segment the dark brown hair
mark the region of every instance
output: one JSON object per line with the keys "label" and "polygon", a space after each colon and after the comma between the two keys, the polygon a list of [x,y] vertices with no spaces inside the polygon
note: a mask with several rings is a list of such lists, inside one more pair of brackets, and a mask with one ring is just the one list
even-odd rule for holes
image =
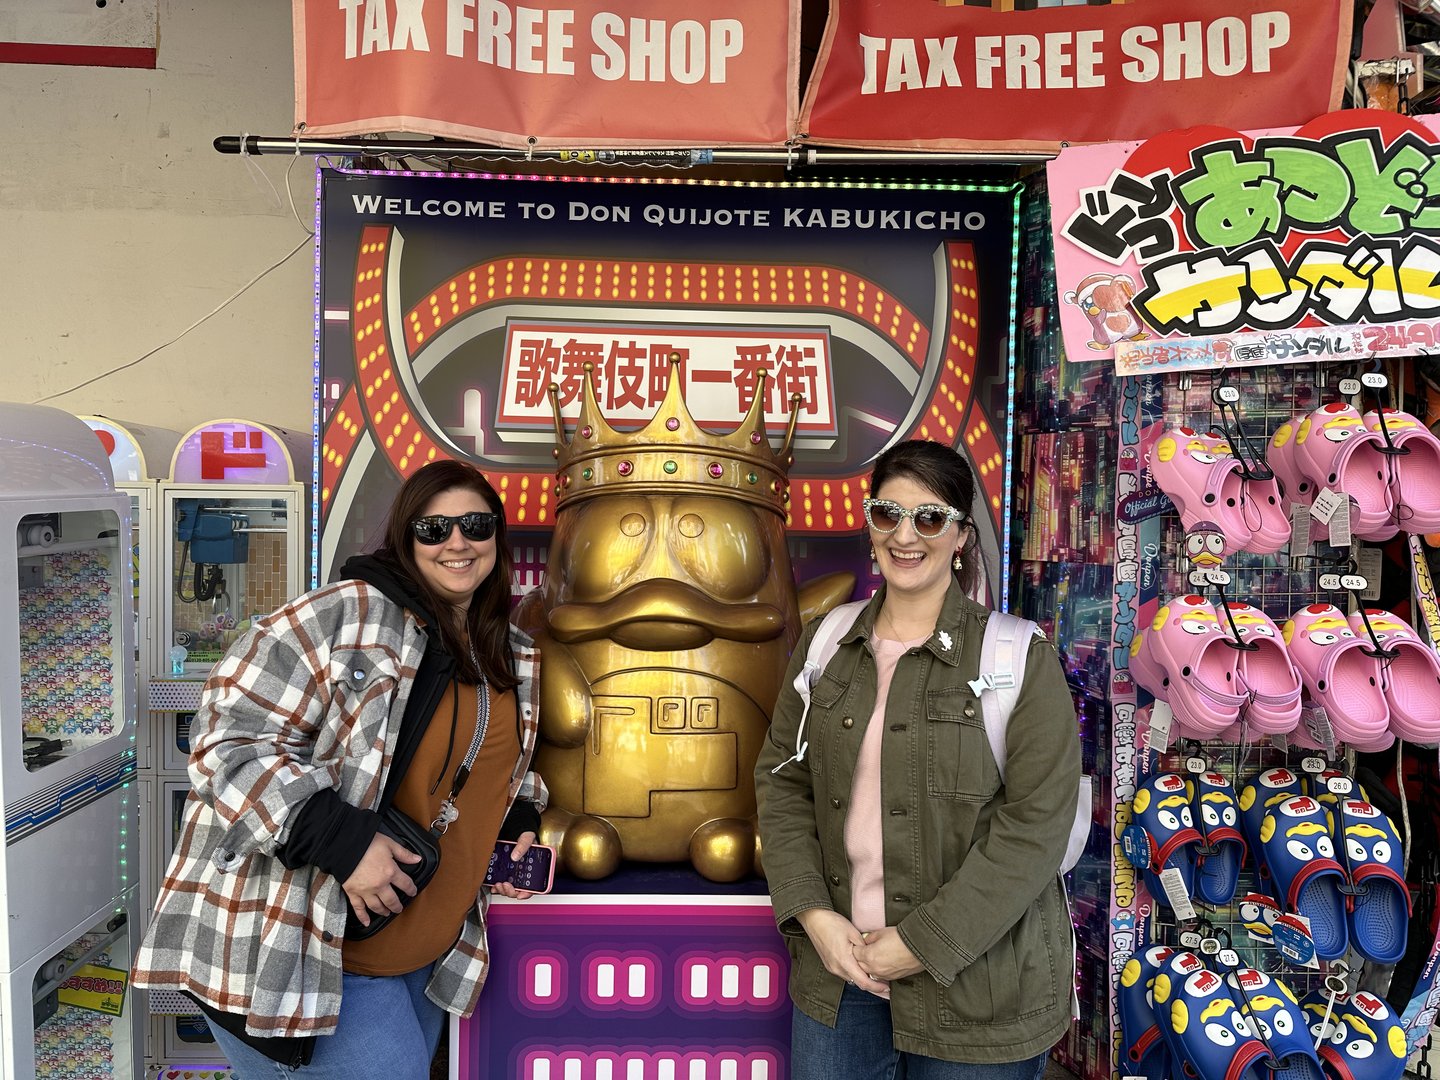
{"label": "dark brown hair", "polygon": [[437,624],[445,649],[457,662],[457,674],[468,682],[477,682],[480,672],[475,670],[452,605],[435,591],[421,573],[414,557],[414,539],[409,526],[436,496],[454,489],[466,489],[481,495],[497,518],[495,538],[496,558],[492,571],[478,586],[464,619],[464,630],[473,645],[483,673],[497,692],[516,686],[508,634],[512,591],[513,561],[508,542],[503,502],[493,487],[478,469],[466,462],[447,460],[429,463],[406,479],[392,501],[376,555],[397,565],[424,600]]}
{"label": "dark brown hair", "polygon": [[954,573],[966,595],[973,595],[979,582],[982,565],[977,532],[973,526],[972,512],[975,489],[974,475],[966,459],[954,448],[930,440],[909,440],[892,445],[876,459],[870,479],[871,497],[891,478],[904,477],[936,493],[944,502],[962,512],[963,516],[955,527],[970,526],[964,548],[960,550],[962,567]]}

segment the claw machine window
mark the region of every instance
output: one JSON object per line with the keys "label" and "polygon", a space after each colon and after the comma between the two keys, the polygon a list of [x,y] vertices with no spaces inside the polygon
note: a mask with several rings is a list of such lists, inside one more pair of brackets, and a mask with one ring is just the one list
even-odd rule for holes
{"label": "claw machine window", "polygon": [[52,767],[77,753],[115,737],[125,725],[125,716],[116,709],[121,673],[132,660],[118,651],[123,639],[120,621],[127,617],[128,607],[122,609],[121,592],[129,588],[129,552],[121,548],[121,516],[114,508],[92,508],[40,511],[21,516],[16,533],[16,574],[19,620],[18,658],[23,766],[31,771]]}
{"label": "claw machine window", "polygon": [[[309,438],[246,421],[215,421],[197,428],[184,437],[175,451],[170,481],[161,484],[161,611],[156,662],[160,678],[202,683],[214,662],[257,620],[282,605],[306,587],[308,510],[304,484],[295,481],[295,465],[310,463]],[[193,701],[174,701],[155,708],[194,708]]]}

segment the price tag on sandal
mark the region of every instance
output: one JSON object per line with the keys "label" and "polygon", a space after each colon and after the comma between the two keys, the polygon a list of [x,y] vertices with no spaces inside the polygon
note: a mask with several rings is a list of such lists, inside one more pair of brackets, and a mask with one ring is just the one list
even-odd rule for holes
{"label": "price tag on sandal", "polygon": [[1196,913],[1179,868],[1171,867],[1161,871],[1159,877],[1162,888],[1178,921],[1185,922],[1196,918]]}
{"label": "price tag on sandal", "polygon": [[1302,721],[1313,742],[1332,753],[1337,745],[1334,733],[1326,712],[1323,708],[1317,707],[1302,711]]}
{"label": "price tag on sandal", "polygon": [[1351,518],[1351,503],[1349,497],[1344,497],[1342,504],[1336,511],[1329,521],[1329,534],[1328,543],[1335,547],[1350,547],[1353,542]]}
{"label": "price tag on sandal", "polygon": [[1201,757],[1190,757],[1186,759],[1186,771],[1193,775],[1200,775],[1209,771],[1209,767],[1205,758]]}
{"label": "price tag on sandal", "polygon": [[1161,753],[1168,748],[1171,728],[1173,723],[1173,710],[1167,702],[1157,700],[1152,707],[1149,724],[1145,735],[1147,748]]}
{"label": "price tag on sandal", "polygon": [[1292,553],[1302,552],[1309,548],[1311,541],[1311,519],[1309,506],[1301,503],[1292,504],[1291,515],[1291,536],[1290,549]]}
{"label": "price tag on sandal", "polygon": [[1348,497],[1329,488],[1322,488],[1317,494],[1309,510],[1310,516],[1323,524],[1329,524],[1341,507],[1348,504]]}
{"label": "price tag on sandal", "polygon": [[1369,372],[1361,375],[1360,381],[1363,386],[1373,389],[1385,389],[1388,385],[1388,379],[1383,373],[1377,372]]}
{"label": "price tag on sandal", "polygon": [[1238,953],[1233,949],[1226,948],[1220,950],[1216,957],[1217,962],[1225,968],[1232,970],[1241,967],[1241,959]]}
{"label": "price tag on sandal", "polygon": [[1367,585],[1361,590],[1362,600],[1379,601],[1381,593],[1381,577],[1383,566],[1383,556],[1380,548],[1372,546],[1359,545],[1355,554],[1359,575],[1366,579]]}
{"label": "price tag on sandal", "polygon": [[1131,865],[1138,869],[1143,869],[1152,865],[1153,857],[1153,850],[1147,833],[1141,826],[1132,824],[1124,829],[1121,836],[1122,852]]}
{"label": "price tag on sandal", "polygon": [[1311,755],[1302,759],[1301,766],[1302,771],[1315,775],[1325,772],[1329,768],[1325,758]]}
{"label": "price tag on sandal", "polygon": [[1274,942],[1278,950],[1293,964],[1304,967],[1319,967],[1307,918],[1298,915],[1287,913],[1279,917],[1272,928]]}
{"label": "price tag on sandal", "polygon": [[1338,776],[1329,778],[1326,785],[1328,791],[1332,794],[1339,796],[1345,796],[1351,794],[1354,789],[1353,781],[1349,777]]}
{"label": "price tag on sandal", "polygon": [[1339,381],[1338,386],[1338,391],[1342,396],[1349,397],[1353,397],[1361,393],[1362,389],[1362,384],[1359,380],[1352,377],[1347,377]]}
{"label": "price tag on sandal", "polygon": [[1178,938],[1180,945],[1184,948],[1192,950],[1196,950],[1201,947],[1202,939],[1201,935],[1194,931],[1184,931],[1179,934]]}

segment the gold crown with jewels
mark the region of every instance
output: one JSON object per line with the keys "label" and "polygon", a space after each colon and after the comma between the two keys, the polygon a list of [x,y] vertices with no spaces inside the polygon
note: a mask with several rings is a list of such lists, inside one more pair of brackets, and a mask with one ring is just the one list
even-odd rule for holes
{"label": "gold crown with jewels", "polygon": [[731,434],[713,435],[697,426],[684,400],[679,355],[671,353],[668,386],[659,410],[643,428],[627,432],[616,431],[603,417],[595,393],[593,363],[585,363],[580,410],[573,436],[567,441],[559,403],[559,387],[552,383],[549,388],[556,432],[556,510],[560,510],[610,490],[669,495],[693,494],[735,496],[785,516],[789,497],[788,473],[801,396],[792,394],[790,415],[783,443],[778,453],[770,446],[765,429],[764,370],[757,373],[753,400],[746,416]]}

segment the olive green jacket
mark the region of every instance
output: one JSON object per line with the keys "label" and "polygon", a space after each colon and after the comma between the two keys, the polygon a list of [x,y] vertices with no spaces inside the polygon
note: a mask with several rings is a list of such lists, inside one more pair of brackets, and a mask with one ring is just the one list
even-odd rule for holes
{"label": "olive green jacket", "polygon": [[[933,637],[899,658],[886,705],[881,774],[886,917],[926,970],[890,985],[895,1049],[947,1060],[988,1064],[1029,1059],[1054,1045],[1070,1023],[1074,957],[1071,921],[1057,875],[1074,815],[1080,775],[1080,749],[1073,703],[1054,646],[1039,637],[1031,645],[1021,694],[1008,724],[1006,781],[1003,785],[986,736],[979,698],[968,683],[978,675],[982,638],[989,612],[951,585]],[[857,754],[875,705],[876,667],[869,640],[884,594],[883,588],[846,633],[812,691],[804,759],[771,771],[794,753],[802,701],[793,686],[819,622],[809,624],[794,653],[755,772],[764,863],[776,919],[791,953],[790,993],[801,1012],[833,1027],[844,983],[826,971],[795,916],[808,908],[828,908],[850,918],[851,880],[843,838]]]}

